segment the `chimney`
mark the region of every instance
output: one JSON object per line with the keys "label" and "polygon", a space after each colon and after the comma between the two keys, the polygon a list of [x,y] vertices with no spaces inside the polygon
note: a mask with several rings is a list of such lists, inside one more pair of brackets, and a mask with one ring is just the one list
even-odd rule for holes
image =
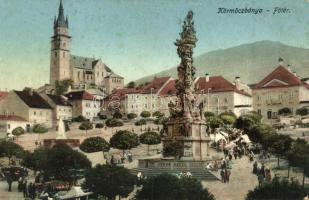
{"label": "chimney", "polygon": [[237,76],[235,78],[235,83],[236,89],[240,90],[240,86],[241,82],[240,83],[240,78],[241,77]]}
{"label": "chimney", "polygon": [[209,82],[209,74],[207,73],[206,72],[205,77],[206,82]]}
{"label": "chimney", "polygon": [[284,61],[283,58],[280,57],[278,60],[279,64],[279,66],[283,66]]}
{"label": "chimney", "polygon": [[294,74],[296,72],[292,72],[292,70],[290,64],[287,65],[287,70],[292,73]]}

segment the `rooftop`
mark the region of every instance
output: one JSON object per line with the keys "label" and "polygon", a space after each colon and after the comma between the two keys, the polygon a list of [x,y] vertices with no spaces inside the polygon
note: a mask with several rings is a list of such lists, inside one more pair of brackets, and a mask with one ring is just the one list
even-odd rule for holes
{"label": "rooftop", "polygon": [[28,121],[23,118],[19,116],[13,115],[0,115],[0,121],[26,121],[24,122]]}
{"label": "rooftop", "polygon": [[75,91],[73,92],[67,93],[65,96],[69,98],[69,100],[94,100],[95,98],[94,96],[85,91]]}
{"label": "rooftop", "polygon": [[49,105],[37,92],[29,90],[25,90],[21,91],[14,91],[25,104],[32,108],[48,109],[52,109],[51,108]]}

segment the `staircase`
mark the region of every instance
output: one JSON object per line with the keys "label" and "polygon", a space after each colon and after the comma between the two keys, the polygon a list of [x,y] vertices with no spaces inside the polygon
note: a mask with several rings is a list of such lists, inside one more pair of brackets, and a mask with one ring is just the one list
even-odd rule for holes
{"label": "staircase", "polygon": [[[132,174],[137,175],[138,172],[140,172],[145,176],[149,177],[156,176],[162,174],[180,174],[180,173],[185,170],[177,169],[159,168],[135,168],[131,169],[131,171]],[[189,171],[192,175],[192,177],[198,179],[196,180],[205,181],[203,180],[212,181],[219,181],[220,179],[213,173],[206,169],[202,168],[193,168]]]}

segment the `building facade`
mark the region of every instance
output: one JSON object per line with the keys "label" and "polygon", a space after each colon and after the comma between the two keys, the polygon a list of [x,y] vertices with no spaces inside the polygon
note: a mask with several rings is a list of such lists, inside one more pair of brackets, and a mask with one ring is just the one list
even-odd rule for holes
{"label": "building facade", "polygon": [[304,103],[309,101],[309,85],[305,82],[302,81],[300,77],[299,77],[288,68],[284,67],[281,64],[262,80],[254,86],[252,96],[253,94],[253,106],[254,110],[261,114],[265,123],[276,123],[279,117],[278,113],[280,109],[284,108],[288,108],[291,112],[292,116],[296,114],[296,110],[304,104]]}

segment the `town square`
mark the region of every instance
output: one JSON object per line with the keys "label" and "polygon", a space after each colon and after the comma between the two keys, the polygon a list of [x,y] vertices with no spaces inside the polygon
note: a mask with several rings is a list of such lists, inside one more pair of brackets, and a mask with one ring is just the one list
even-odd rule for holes
{"label": "town square", "polygon": [[206,0],[202,1],[98,0],[89,1],[57,0],[46,1],[0,0],[1,14],[0,81],[0,200],[63,200],[126,200],[298,200],[309,199],[309,60],[308,21],[305,17],[309,11],[309,2],[279,1],[221,1]]}

